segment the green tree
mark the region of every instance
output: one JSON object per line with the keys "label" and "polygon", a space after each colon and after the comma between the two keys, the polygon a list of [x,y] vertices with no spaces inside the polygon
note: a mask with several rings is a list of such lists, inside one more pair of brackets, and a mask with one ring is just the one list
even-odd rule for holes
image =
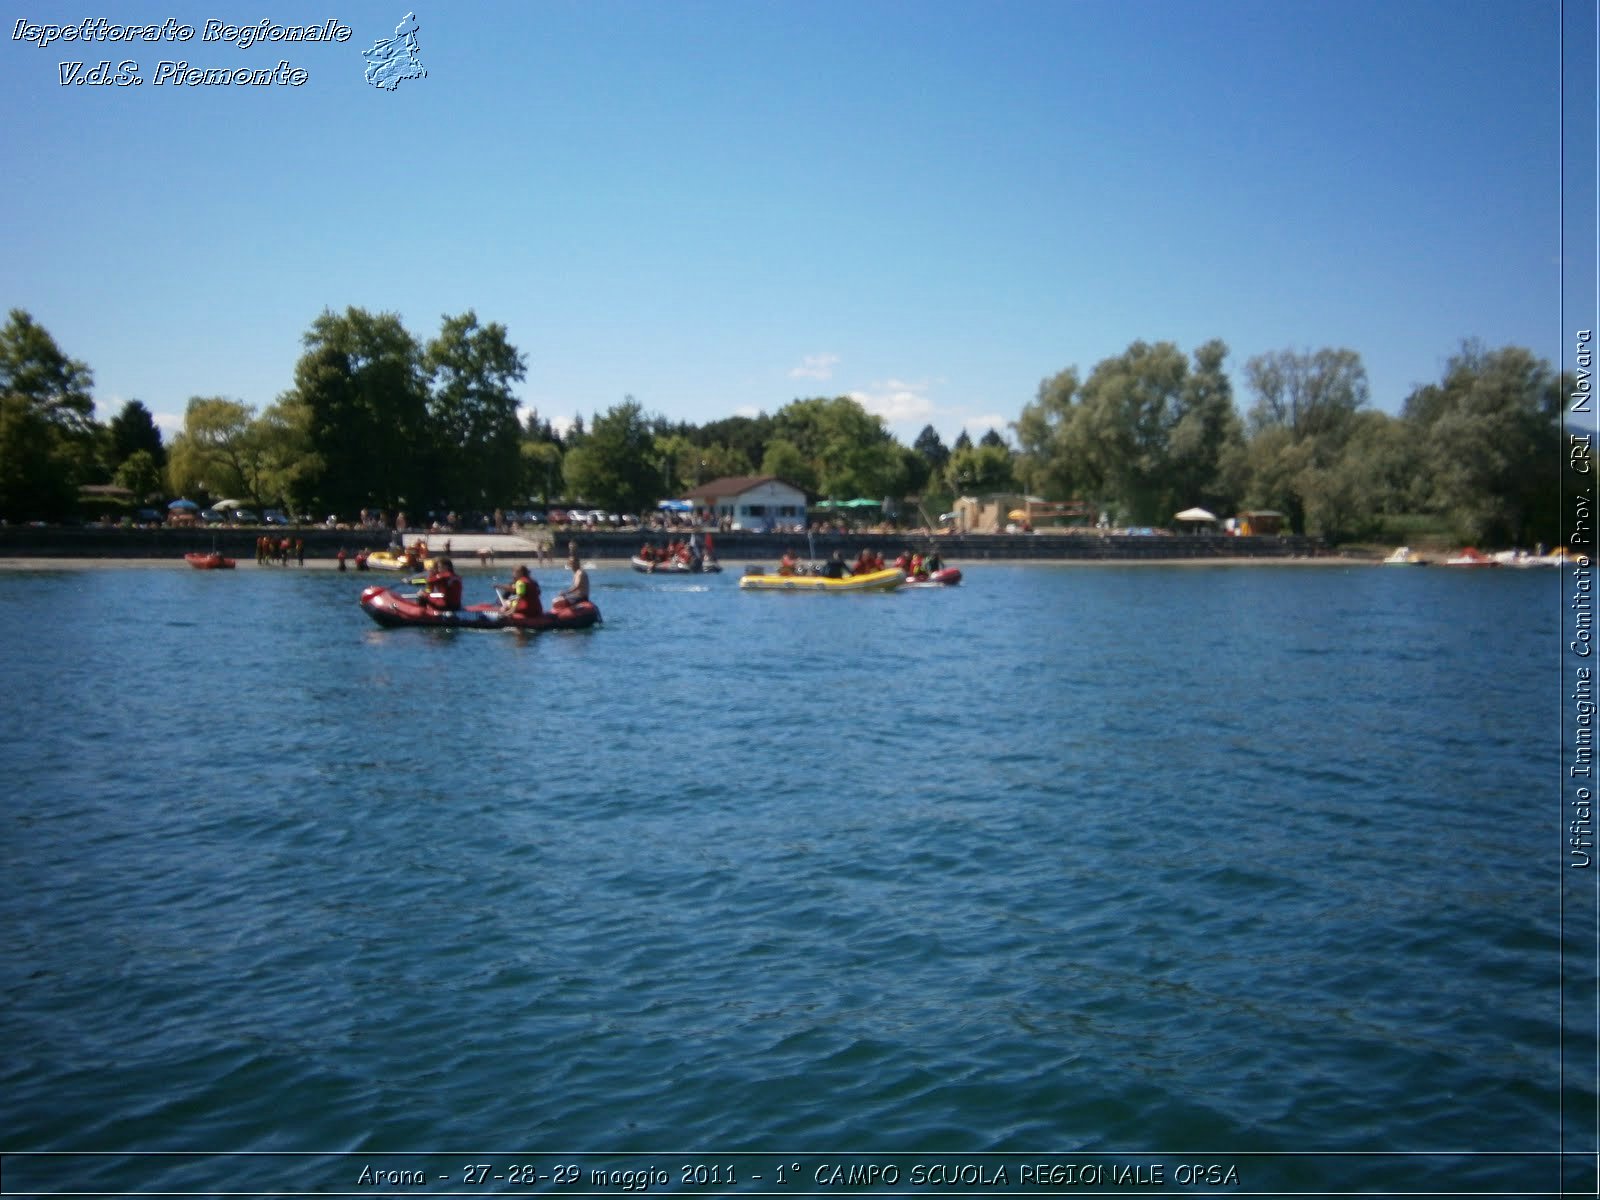
{"label": "green tree", "polygon": [[1175,344],[1135,342],[1122,355],[1099,362],[1085,382],[1072,367],[1042,381],[1034,401],[1025,407],[1013,426],[1020,448],[1016,474],[1027,489],[1053,500],[1092,499],[1137,524],[1166,524],[1178,510],[1198,504],[1225,508],[1238,493],[1244,467],[1242,430],[1224,365],[1228,350],[1223,342],[1213,338],[1186,358]]}
{"label": "green tree", "polygon": [[129,400],[108,424],[106,466],[113,473],[136,452],[146,452],[157,470],[165,470],[167,451],[153,416],[143,403],[137,400]]}
{"label": "green tree", "polygon": [[[755,417],[743,416],[730,417],[701,426],[693,440],[703,447],[722,446],[742,456],[745,463],[753,465],[763,461],[768,443],[774,435],[774,420],[764,412]],[[736,475],[748,472],[744,471],[710,472],[706,479],[714,478],[721,474]]]}
{"label": "green tree", "polygon": [[249,446],[256,472],[256,489],[262,502],[288,507],[297,514],[314,512],[318,498],[318,485],[324,474],[323,460],[312,444],[308,410],[304,406],[279,400],[251,423],[248,436]]}
{"label": "green tree", "polygon": [[1359,355],[1352,350],[1324,348],[1313,353],[1278,351],[1254,357],[1246,363],[1246,377],[1257,398],[1248,415],[1252,432],[1271,427],[1287,428],[1296,443],[1318,437],[1333,446],[1341,445],[1353,416],[1367,404],[1369,392],[1365,370]]}
{"label": "green tree", "polygon": [[0,394],[0,518],[10,521],[58,520],[72,514],[77,496],[77,480],[71,447],[42,409],[26,396]]}
{"label": "green tree", "polygon": [[762,475],[777,477],[811,494],[818,490],[815,472],[810,462],[793,443],[783,438],[775,438],[768,443],[760,469]]}
{"label": "green tree", "polygon": [[715,442],[706,443],[698,439],[698,432],[691,427],[678,426],[672,433],[657,438],[658,453],[670,460],[671,485],[663,495],[674,495],[717,478],[750,475],[755,468],[743,452]]}
{"label": "green tree", "polygon": [[1284,350],[1254,357],[1245,366],[1247,382],[1257,398],[1247,417],[1252,440],[1248,452],[1250,494],[1256,504],[1284,511],[1295,534],[1306,533],[1309,500],[1315,490],[1328,494],[1328,473],[1337,467],[1357,417],[1368,401],[1368,383],[1359,355],[1349,349],[1323,349],[1311,354]]}
{"label": "green tree", "polygon": [[773,436],[790,442],[812,467],[819,494],[840,499],[860,497],[874,499],[897,494],[905,481],[898,457],[892,450],[896,444],[879,418],[870,414],[851,397],[797,399],[778,411],[773,417]]}
{"label": "green tree", "polygon": [[521,444],[524,490],[528,495],[538,494],[543,505],[550,505],[554,497],[559,496],[564,486],[563,455],[560,447],[556,442],[525,439]]}
{"label": "green tree", "polygon": [[93,420],[92,373],[84,363],[66,356],[49,333],[24,310],[12,309],[5,327],[0,327],[0,398],[7,402],[0,442],[0,516],[9,519],[59,519],[72,514],[79,484],[105,478],[98,453],[101,430]]}
{"label": "green tree", "polygon": [[368,505],[388,509],[425,507],[443,499],[435,468],[420,347],[394,314],[375,314],[353,307],[340,314],[324,310],[302,339],[306,350],[296,364],[293,387],[279,401],[287,407],[304,408],[292,420],[305,430],[318,463],[318,477],[304,484],[320,509],[348,515]]}
{"label": "green tree", "polygon": [[1016,477],[1028,491],[1056,501],[1076,499],[1086,494],[1091,482],[1073,426],[1080,383],[1076,368],[1068,368],[1041,382],[1034,401],[1025,406],[1012,426],[1019,448],[1015,464]]}
{"label": "green tree", "polygon": [[638,402],[629,395],[623,403],[594,418],[593,425],[582,442],[567,452],[564,465],[570,497],[586,500],[614,512],[644,512],[653,510],[661,480],[659,462],[655,452],[655,435]]}
{"label": "green tree", "polygon": [[426,348],[424,363],[432,378],[432,389],[427,409],[437,455],[438,489],[452,504],[484,511],[517,500],[522,489],[524,463],[521,452],[521,426],[511,384],[525,378],[526,361],[509,341],[505,327],[497,323],[481,326],[472,310],[456,317],[444,316],[441,332]]}
{"label": "green tree", "polygon": [[244,403],[220,397],[192,397],[187,404],[183,429],[174,439],[169,456],[168,477],[173,490],[180,494],[206,493],[212,497],[247,500],[258,507],[269,497],[263,494],[260,461],[252,408]]}
{"label": "green tree", "polygon": [[88,435],[93,429],[92,373],[85,363],[66,356],[49,333],[24,310],[11,309],[7,323],[0,331],[0,394],[22,398],[49,422],[71,435]]}
{"label": "green tree", "polygon": [[1243,447],[1243,428],[1234,402],[1231,383],[1224,367],[1229,348],[1219,339],[1212,339],[1196,349],[1184,384],[1180,411],[1167,436],[1167,471],[1172,485],[1167,498],[1174,507],[1162,519],[1194,504],[1221,512],[1233,506],[1239,497],[1237,481],[1229,477],[1228,466]]}
{"label": "green tree", "polygon": [[745,477],[754,473],[755,465],[742,449],[714,442],[702,447],[694,470],[693,479],[697,486],[714,479],[728,477]]}
{"label": "green tree", "polygon": [[134,451],[119,464],[113,477],[113,483],[128,490],[141,503],[160,493],[165,481],[165,473],[148,450],[141,449]]}
{"label": "green tree", "polygon": [[1016,487],[1011,451],[1003,444],[982,444],[954,451],[945,469],[945,480],[955,494],[978,495],[1009,491]]}
{"label": "green tree", "polygon": [[899,481],[895,490],[887,494],[894,496],[922,495],[932,482],[943,492],[942,475],[935,471],[929,458],[919,451],[895,443],[890,449],[891,457],[897,460]]}
{"label": "green tree", "polygon": [[1429,480],[1431,507],[1446,517],[1463,537],[1490,544],[1530,545],[1537,541],[1554,541],[1559,535],[1559,500],[1562,445],[1561,418],[1565,390],[1550,365],[1520,346],[1491,351],[1469,341],[1446,364],[1443,381],[1417,389],[1404,403],[1404,418],[1415,426]]}
{"label": "green tree", "polygon": [[944,467],[948,463],[951,452],[944,444],[938,433],[932,425],[928,424],[920,432],[911,447],[927,462],[928,474],[935,476],[942,474]]}

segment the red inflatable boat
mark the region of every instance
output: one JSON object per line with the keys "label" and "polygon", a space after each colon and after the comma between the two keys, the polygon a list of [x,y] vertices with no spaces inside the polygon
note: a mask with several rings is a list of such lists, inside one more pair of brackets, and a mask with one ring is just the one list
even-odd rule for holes
{"label": "red inflatable boat", "polygon": [[197,569],[231,569],[236,567],[236,560],[224,556],[217,552],[203,553],[196,552],[184,554],[185,560],[193,567]]}
{"label": "red inflatable boat", "polygon": [[583,601],[571,606],[557,605],[554,610],[528,616],[509,615],[496,603],[472,605],[452,610],[440,610],[421,603],[413,596],[375,585],[365,589],[360,596],[361,607],[373,621],[384,627],[411,626],[436,628],[491,629],[515,629],[533,631],[588,628],[600,621],[600,612],[591,601]]}

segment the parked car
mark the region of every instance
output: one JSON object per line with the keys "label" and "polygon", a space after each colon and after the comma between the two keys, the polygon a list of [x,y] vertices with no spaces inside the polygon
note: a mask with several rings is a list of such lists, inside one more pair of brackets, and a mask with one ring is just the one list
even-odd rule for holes
{"label": "parked car", "polygon": [[236,524],[254,524],[258,523],[258,517],[252,510],[243,508],[233,509],[233,518]]}
{"label": "parked car", "polygon": [[200,511],[199,517],[204,523],[211,524],[225,523],[228,519],[228,515],[214,508],[207,508]]}
{"label": "parked car", "polygon": [[262,520],[264,524],[278,526],[288,526],[290,523],[289,519],[285,514],[278,510],[267,510],[263,515]]}

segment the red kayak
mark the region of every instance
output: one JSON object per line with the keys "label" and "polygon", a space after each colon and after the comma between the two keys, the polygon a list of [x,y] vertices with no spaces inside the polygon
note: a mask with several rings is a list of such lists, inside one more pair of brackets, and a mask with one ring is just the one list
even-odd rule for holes
{"label": "red kayak", "polygon": [[185,560],[193,567],[197,569],[231,569],[237,567],[234,559],[225,557],[218,552],[204,553],[185,553]]}
{"label": "red kayak", "polygon": [[600,612],[591,601],[582,601],[570,606],[557,604],[552,611],[526,616],[508,614],[497,604],[479,604],[453,610],[436,609],[419,602],[415,597],[375,585],[365,589],[360,596],[361,608],[379,625],[385,627],[411,626],[435,628],[549,630],[588,628],[600,621]]}
{"label": "red kayak", "polygon": [[962,578],[962,573],[958,568],[946,567],[930,573],[919,573],[908,577],[903,587],[928,587],[951,586],[959,584]]}

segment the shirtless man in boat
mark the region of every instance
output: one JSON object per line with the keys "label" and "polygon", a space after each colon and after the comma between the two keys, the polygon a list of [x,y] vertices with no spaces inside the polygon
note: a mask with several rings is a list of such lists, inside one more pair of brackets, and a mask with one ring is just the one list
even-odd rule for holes
{"label": "shirtless man in boat", "polygon": [[589,578],[579,559],[575,549],[569,557],[567,564],[573,572],[572,584],[569,588],[558,595],[552,607],[559,606],[570,606],[589,599]]}

